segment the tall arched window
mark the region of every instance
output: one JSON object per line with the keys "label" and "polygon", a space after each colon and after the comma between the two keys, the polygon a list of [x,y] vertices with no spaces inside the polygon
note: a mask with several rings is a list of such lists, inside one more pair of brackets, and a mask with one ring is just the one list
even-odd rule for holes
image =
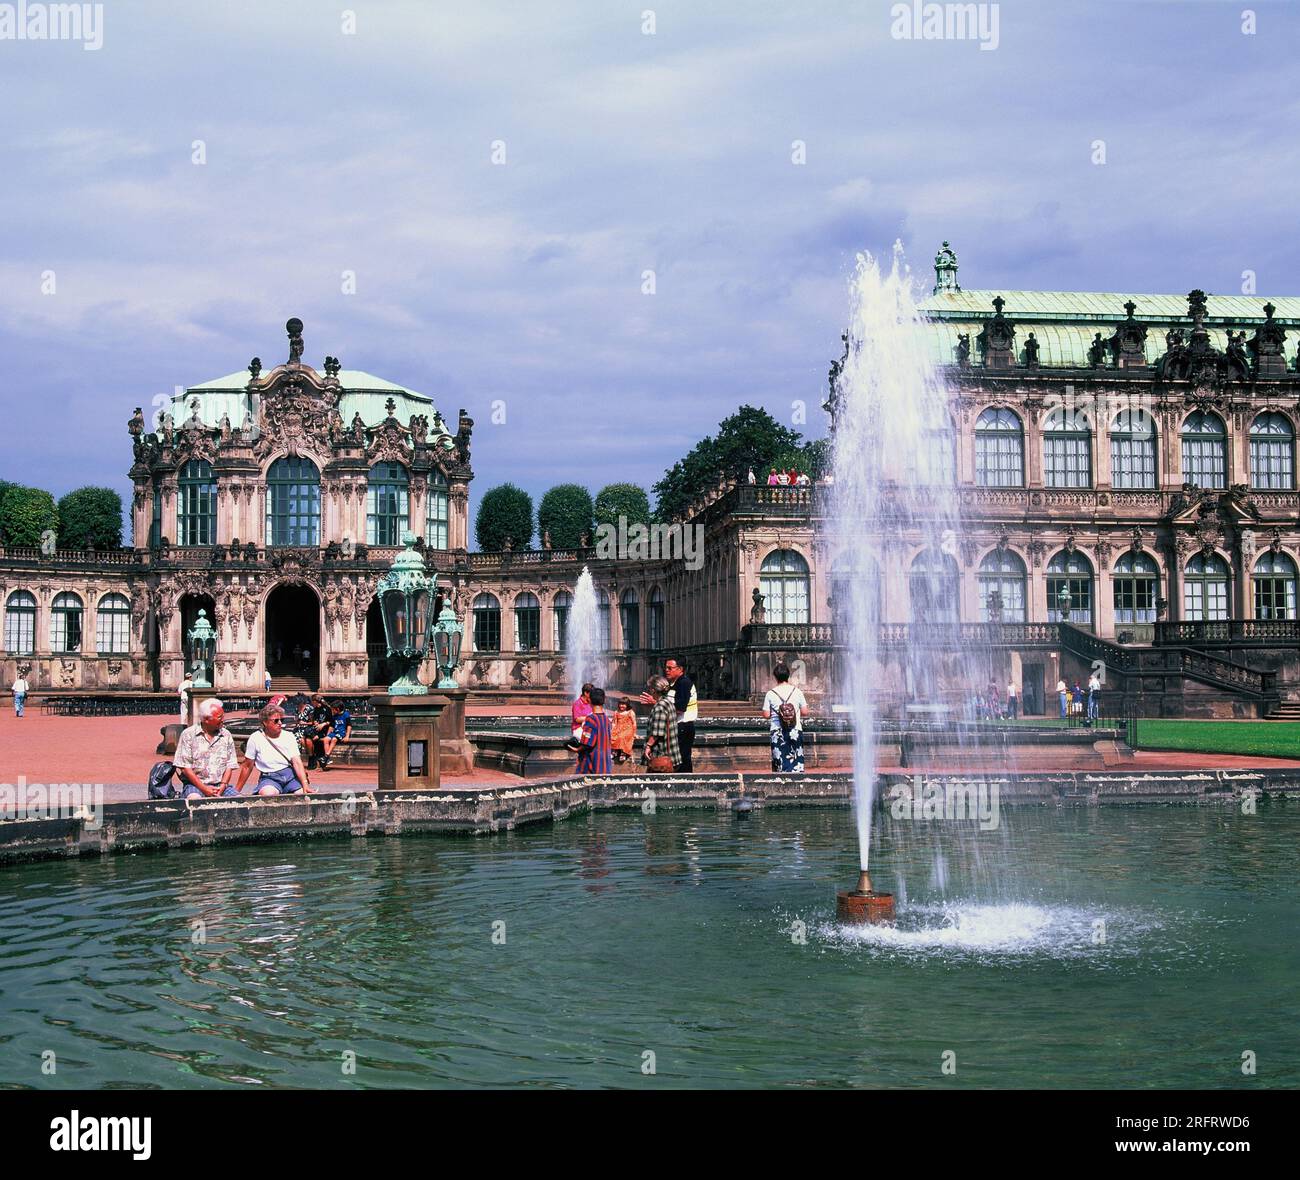
{"label": "tall arched window", "polygon": [[129,654],[130,626],[130,602],[125,596],[117,593],[108,593],[101,598],[96,609],[96,649],[99,655]]}
{"label": "tall arched window", "polygon": [[1084,411],[1056,408],[1047,415],[1043,427],[1044,473],[1044,486],[1062,488],[1083,488],[1091,486],[1091,428]]}
{"label": "tall arched window", "polygon": [[[867,626],[880,622],[882,585],[878,563],[871,554],[858,550],[846,550],[835,558],[830,571],[830,607],[833,624],[838,628],[849,628],[855,611],[861,611]],[[839,638],[840,643],[848,640],[846,633]]]}
{"label": "tall arched window", "polygon": [[1111,482],[1115,489],[1154,489],[1157,485],[1157,447],[1154,420],[1142,410],[1121,410],[1112,421],[1110,434],[1111,450]]}
{"label": "tall arched window", "polygon": [[500,650],[500,605],[496,597],[490,593],[484,592],[476,596],[472,604],[473,628],[473,649],[477,652],[495,652]]}
{"label": "tall arched window", "polygon": [[515,650],[522,652],[538,651],[540,647],[540,604],[538,598],[530,592],[522,592],[516,596],[514,607],[515,629]]}
{"label": "tall arched window", "polygon": [[909,575],[909,588],[913,623],[957,623],[960,618],[960,586],[957,565],[952,557],[935,549],[929,549],[917,554],[911,565]]}
{"label": "tall arched window", "polygon": [[1147,624],[1156,622],[1156,601],[1159,595],[1159,571],[1155,561],[1148,555],[1131,551],[1123,554],[1116,562],[1112,574],[1114,616],[1116,624]]}
{"label": "tall arched window", "polygon": [[1217,415],[1197,410],[1188,415],[1183,424],[1181,438],[1183,480],[1201,488],[1218,489],[1226,487],[1226,431],[1223,422]]}
{"label": "tall arched window", "polygon": [[1297,575],[1295,564],[1287,554],[1267,552],[1257,559],[1253,573],[1255,615],[1257,619],[1279,620],[1296,618],[1296,597]]}
{"label": "tall arched window", "polygon": [[1000,487],[1021,487],[1024,483],[1024,441],[1023,428],[1019,417],[1010,410],[1002,408],[989,408],[982,412],[976,422],[975,431],[976,483],[981,486]]}
{"label": "tall arched window", "polygon": [[656,586],[652,589],[648,600],[647,611],[647,642],[649,650],[661,650],[664,645],[664,600],[660,588]]}
{"label": "tall arched window", "polygon": [[192,459],[182,467],[178,480],[178,511],[177,532],[178,544],[182,546],[210,546],[216,543],[216,520],[217,486],[210,463],[201,459]]}
{"label": "tall arched window", "polygon": [[568,623],[573,602],[573,596],[567,591],[562,590],[556,593],[553,602],[553,650],[560,652],[567,651],[567,637]]}
{"label": "tall arched window", "polygon": [[1217,555],[1198,553],[1187,564],[1183,579],[1184,589],[1184,619],[1190,621],[1218,621],[1228,619],[1228,592],[1229,570],[1225,561]]}
{"label": "tall arched window", "polygon": [[1249,443],[1251,488],[1260,489],[1282,489],[1289,490],[1294,488],[1294,431],[1288,418],[1280,413],[1267,412],[1259,415],[1251,422]]}
{"label": "tall arched window", "polygon": [[314,547],[319,545],[320,521],[320,476],[316,465],[309,459],[299,456],[285,456],[274,461],[268,471],[266,536],[268,545]]}
{"label": "tall arched window", "polygon": [[409,526],[409,476],[406,468],[398,462],[380,462],[370,469],[368,480],[367,521],[367,543],[379,547],[395,547],[402,544],[401,537]]}
{"label": "tall arched window", "polygon": [[55,596],[51,609],[51,624],[50,633],[51,651],[55,653],[69,653],[80,652],[82,645],[83,621],[83,603],[79,596],[70,592],[63,592]]}
{"label": "tall arched window", "polygon": [[602,651],[609,651],[611,647],[611,606],[608,594],[604,589],[597,589],[596,594],[599,624],[599,639]]}
{"label": "tall arched window", "polygon": [[[1087,626],[1093,623],[1093,570],[1087,558],[1078,550],[1071,551],[1061,550],[1053,557],[1047,567],[1047,600],[1049,622],[1067,622]],[[1069,593],[1069,610],[1067,619],[1062,591]]]}
{"label": "tall arched window", "polygon": [[[1023,560],[1015,553],[1006,549],[993,549],[981,562],[978,573],[978,581],[981,622],[993,621],[995,617],[1004,622],[1026,622],[1026,570]],[[999,595],[1001,604],[1000,614],[990,609],[990,600],[995,591]]]}
{"label": "tall arched window", "polygon": [[447,481],[440,471],[434,470],[429,473],[426,494],[426,532],[425,537],[426,547],[432,549],[447,549],[449,545],[449,497]]}
{"label": "tall arched window", "polygon": [[760,568],[760,590],[765,600],[765,619],[767,623],[786,624],[810,623],[809,596],[809,569],[806,560],[795,550],[779,549],[771,552],[764,559]]}
{"label": "tall arched window", "polygon": [[956,435],[949,421],[942,428],[925,431],[926,449],[925,459],[926,467],[918,473],[922,482],[937,486],[950,486],[956,483]]}
{"label": "tall arched window", "polygon": [[34,655],[34,642],[37,607],[36,599],[30,592],[19,590],[10,594],[6,602],[4,628],[5,652],[11,655]]}
{"label": "tall arched window", "polygon": [[640,609],[638,595],[630,588],[622,592],[620,599],[620,620],[623,638],[623,649],[628,652],[640,649]]}

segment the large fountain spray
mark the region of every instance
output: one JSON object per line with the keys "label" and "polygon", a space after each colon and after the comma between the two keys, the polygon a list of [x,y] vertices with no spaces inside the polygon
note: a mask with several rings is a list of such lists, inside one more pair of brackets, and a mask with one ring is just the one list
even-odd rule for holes
{"label": "large fountain spray", "polygon": [[567,684],[571,698],[576,698],[583,683],[589,682],[603,686],[604,679],[599,614],[593,580],[588,568],[584,566],[575,588],[573,602],[568,622],[566,639],[567,655]]}
{"label": "large fountain spray", "polygon": [[957,619],[958,587],[956,557],[957,518],[953,432],[946,389],[925,350],[925,336],[899,243],[887,274],[871,255],[860,256],[853,283],[847,354],[832,388],[834,479],[832,515],[837,567],[847,572],[836,592],[838,618],[847,629],[840,687],[852,711],[854,731],[854,802],[862,873],[856,893],[861,898],[873,892],[868,871],[873,803],[877,784],[877,732],[886,707],[902,712],[908,699],[934,702],[939,696],[938,664],[930,646],[908,643],[902,663],[886,678],[879,658],[881,622],[912,619],[913,624]]}

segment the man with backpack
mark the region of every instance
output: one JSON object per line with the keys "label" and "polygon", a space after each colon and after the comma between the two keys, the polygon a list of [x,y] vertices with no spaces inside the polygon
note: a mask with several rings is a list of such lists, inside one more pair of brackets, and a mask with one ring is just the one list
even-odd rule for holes
{"label": "man with backpack", "polygon": [[232,780],[240,765],[233,736],[224,726],[224,705],[219,699],[209,698],[200,702],[197,709],[198,723],[185,729],[178,740],[173,764],[182,789],[181,796],[187,798],[233,796],[239,794]]}

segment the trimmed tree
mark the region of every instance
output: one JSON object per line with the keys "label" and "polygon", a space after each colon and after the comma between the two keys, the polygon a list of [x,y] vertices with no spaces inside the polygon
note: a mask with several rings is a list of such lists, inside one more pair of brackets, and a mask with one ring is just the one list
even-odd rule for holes
{"label": "trimmed tree", "polygon": [[598,494],[593,505],[596,526],[605,525],[617,526],[620,515],[625,517],[629,525],[636,523],[649,523],[651,519],[650,503],[646,491],[636,484],[628,483],[617,483],[606,486]]}
{"label": "trimmed tree", "polygon": [[588,544],[592,543],[593,527],[593,502],[589,491],[580,485],[571,483],[554,486],[544,494],[538,509],[538,533],[544,537],[549,532],[551,545],[559,549],[575,549],[580,547],[584,534],[588,539]]}
{"label": "trimmed tree", "polygon": [[119,493],[111,488],[87,486],[68,493],[58,501],[59,536],[60,546],[79,550],[91,546],[97,549],[118,548],[122,543],[122,502]]}
{"label": "trimmed tree", "polygon": [[58,531],[58,511],[52,494],[41,489],[11,484],[4,491],[0,504],[0,534],[6,546],[24,546],[39,547],[47,531]]}
{"label": "trimmed tree", "polygon": [[531,542],[533,534],[533,503],[528,493],[512,484],[508,483],[493,488],[486,492],[480,502],[476,518],[475,531],[476,540],[481,550],[490,552],[504,549],[508,543],[515,550],[527,548]]}

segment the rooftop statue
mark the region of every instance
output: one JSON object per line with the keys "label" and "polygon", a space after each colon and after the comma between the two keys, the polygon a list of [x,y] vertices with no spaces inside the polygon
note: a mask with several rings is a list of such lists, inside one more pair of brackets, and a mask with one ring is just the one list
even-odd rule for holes
{"label": "rooftop statue", "polygon": [[288,364],[301,364],[305,346],[302,334],[304,325],[300,319],[293,317],[286,322],[286,330],[289,337],[289,343],[290,351]]}

